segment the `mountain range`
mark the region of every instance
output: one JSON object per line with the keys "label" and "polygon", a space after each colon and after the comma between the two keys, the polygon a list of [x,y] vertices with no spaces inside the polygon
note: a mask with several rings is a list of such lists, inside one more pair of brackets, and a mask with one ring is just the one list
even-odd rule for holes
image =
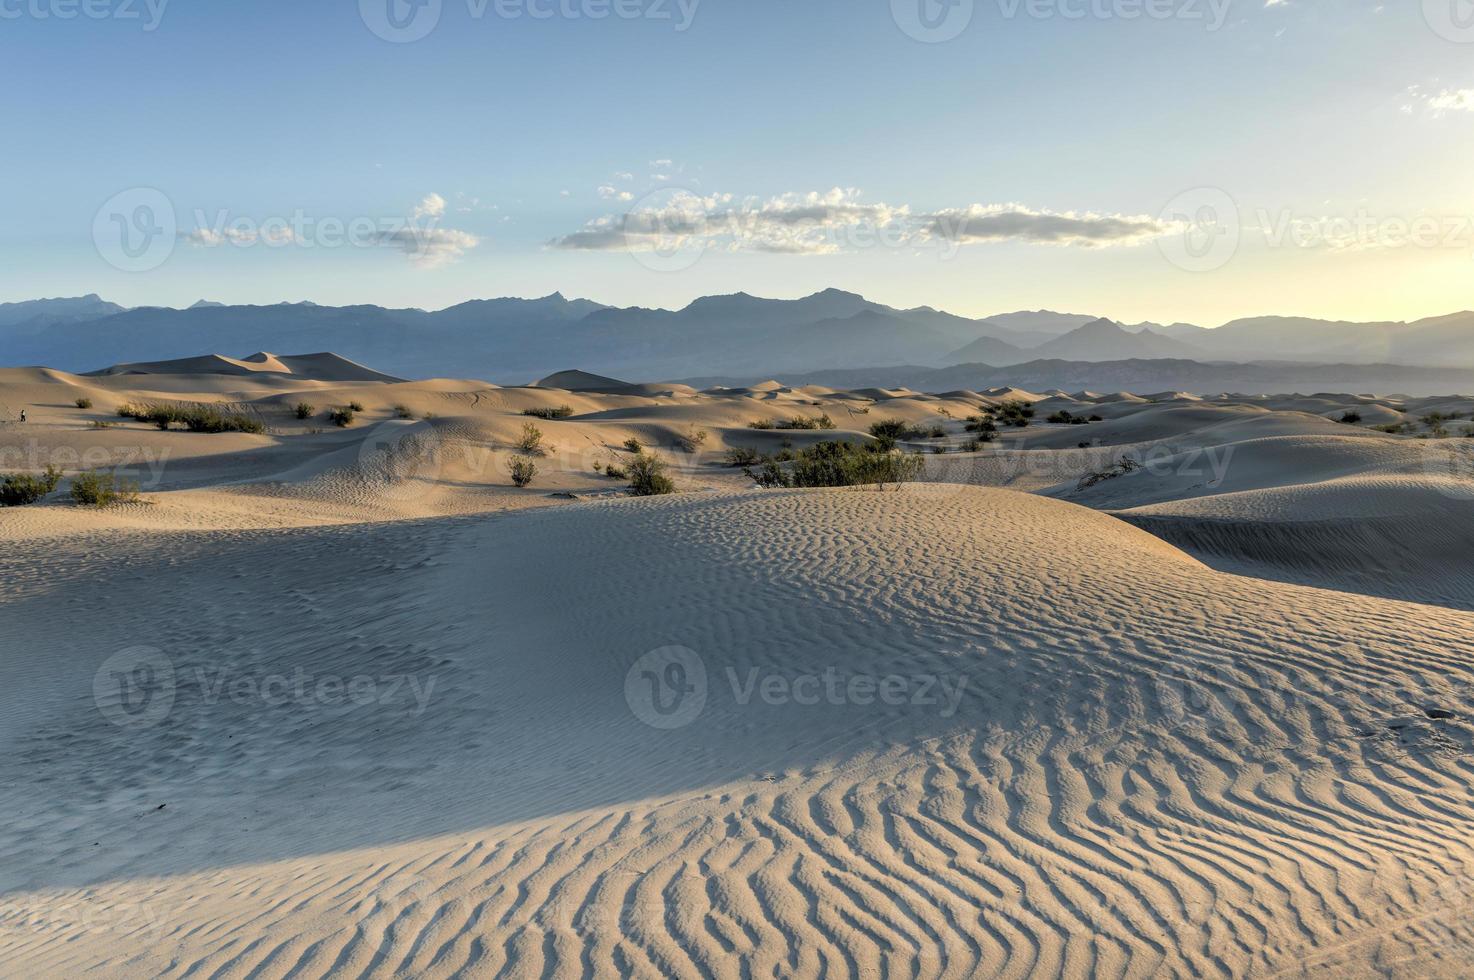
{"label": "mountain range", "polygon": [[1474,369],[1474,311],[1410,322],[1350,323],[1287,317],[1245,318],[1211,329],[1189,324],[1122,324],[1104,317],[1039,310],[969,319],[925,306],[899,310],[835,288],[796,300],[767,299],[742,293],[702,297],[679,310],[619,308],[555,293],[545,297],[475,300],[437,311],[291,303],[263,306],[224,305],[203,300],[186,309],[118,306],[96,295],[0,304],[0,366],[42,365],[80,373],[120,362],[154,361],[218,352],[256,350],[327,350],[403,377],[454,376],[517,384],[571,366],[603,374],[654,379],[699,376],[759,376],[909,366],[927,370],[964,365],[1004,368],[1041,362],[1094,363],[1167,360],[1215,363],[1286,362]]}

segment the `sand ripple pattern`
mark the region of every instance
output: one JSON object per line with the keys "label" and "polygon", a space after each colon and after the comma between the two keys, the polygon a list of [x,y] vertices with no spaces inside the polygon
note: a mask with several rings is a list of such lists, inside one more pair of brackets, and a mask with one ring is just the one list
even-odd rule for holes
{"label": "sand ripple pattern", "polygon": [[[1474,834],[1469,696],[1474,614],[1222,574],[1134,527],[1072,505],[1002,491],[919,487],[900,492],[806,492],[603,503],[513,517],[337,536],[336,553],[303,531],[243,541],[226,562],[295,554],[305,612],[286,608],[276,623],[244,624],[222,656],[266,656],[283,629],[295,648],[379,617],[352,660],[439,663],[445,692],[419,725],[387,712],[371,718],[396,730],[369,775],[342,716],[304,712],[285,735],[262,729],[226,772],[200,774],[224,722],[205,712],[192,720],[197,745],[158,756],[159,731],[135,737],[113,767],[152,765],[150,792],[171,791],[191,830],[214,834],[216,853],[169,854],[180,828],[136,820],[127,839],[144,856],[111,873],[56,875],[7,831],[0,951],[9,973],[192,977],[365,976],[1022,976],[1467,975]],[[966,692],[950,716],[929,705],[742,703],[728,674],[792,677],[833,667],[845,675],[966,676]],[[706,708],[690,726],[659,732],[636,719],[624,699],[624,675],[645,651],[669,644],[696,650],[709,674]],[[126,814],[110,808],[82,760],[5,762],[0,778],[83,815],[65,836],[106,835]],[[290,803],[302,744],[313,752],[311,819],[281,813],[274,837],[242,843],[221,811],[191,804],[220,791]],[[333,592],[309,581],[353,549],[383,549],[385,568]],[[199,579],[162,593],[154,614],[182,617]],[[77,716],[58,715],[27,734],[31,749],[59,730],[89,731]],[[49,609],[45,596],[17,598],[7,609],[28,623]],[[32,807],[28,831],[52,846]]]}

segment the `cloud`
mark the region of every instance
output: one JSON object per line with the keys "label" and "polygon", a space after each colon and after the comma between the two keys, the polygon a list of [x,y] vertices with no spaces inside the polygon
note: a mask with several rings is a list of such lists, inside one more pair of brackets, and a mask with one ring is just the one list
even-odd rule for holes
{"label": "cloud", "polygon": [[1167,223],[1149,216],[1129,216],[1035,210],[1016,204],[1000,205],[973,205],[967,208],[941,211],[924,217],[924,234],[963,244],[1014,240],[1038,244],[1091,247],[1139,244],[1162,236],[1173,230]]}
{"label": "cloud", "polygon": [[1436,114],[1441,115],[1448,112],[1474,112],[1474,89],[1463,89],[1461,90],[1445,90],[1436,95],[1427,98],[1427,107]]}
{"label": "cloud", "polygon": [[1172,226],[1153,217],[1037,210],[1016,204],[978,205],[914,215],[908,206],[865,201],[857,188],[835,188],[824,192],[790,193],[767,198],[734,199],[732,195],[701,195],[685,190],[657,191],[625,214],[606,214],[588,223],[584,228],[549,241],[550,248],[579,251],[683,249],[693,243],[732,252],[804,255],[832,254],[878,246],[955,249],[966,245],[1013,241],[1043,245],[1097,247],[1136,245],[1172,232]]}
{"label": "cloud", "polygon": [[601,198],[617,200],[626,202],[633,199],[633,194],[628,191],[622,191],[610,185],[602,185],[596,189],[598,194]]}
{"label": "cloud", "polygon": [[378,237],[379,244],[397,248],[409,257],[413,264],[426,268],[436,267],[458,258],[466,251],[477,246],[480,240],[474,234],[454,229],[422,228],[407,226],[401,229],[381,232]]}
{"label": "cloud", "polygon": [[438,194],[433,192],[425,197],[413,211],[413,218],[417,220],[426,217],[439,218],[444,216],[446,208],[446,200]]}

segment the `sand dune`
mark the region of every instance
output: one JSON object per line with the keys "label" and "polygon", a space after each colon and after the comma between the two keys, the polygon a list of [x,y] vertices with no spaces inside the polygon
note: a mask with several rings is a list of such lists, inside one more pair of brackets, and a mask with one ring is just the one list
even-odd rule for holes
{"label": "sand dune", "polygon": [[[0,470],[119,467],[149,480],[141,502],[97,511],[60,500],[0,511],[0,680],[7,692],[0,763],[0,958],[15,975],[193,976],[1014,976],[1463,975],[1470,959],[1474,804],[1470,783],[1474,520],[1474,440],[1412,438],[1369,430],[1369,406],[1411,419],[1438,403],[1321,395],[1249,400],[765,388],[697,393],[661,384],[575,390],[451,380],[396,383],[255,371],[81,376],[19,368],[0,372],[0,407],[29,406],[30,422],[0,424]],[[720,459],[726,450],[861,439],[883,417],[942,428],[942,438],[913,440],[931,482],[899,490],[759,491]],[[161,396],[232,405],[266,422],[266,434],[165,432],[113,416],[117,402]],[[671,461],[681,494],[635,501],[593,466],[627,459],[632,437]],[[976,452],[960,452],[968,414],[1019,397],[1039,404],[1035,422]],[[533,488],[510,488],[503,467],[532,411],[565,406],[568,418],[535,420],[549,445]],[[107,679],[143,668],[157,700],[123,702]],[[749,422],[822,414],[835,430],[752,429]],[[1052,426],[1042,416],[1066,403],[1090,408],[1102,422]],[[324,424],[320,411],[354,400],[364,409],[349,429]],[[1083,486],[1126,455],[1141,466]],[[1332,420],[1361,404],[1361,427]]]}

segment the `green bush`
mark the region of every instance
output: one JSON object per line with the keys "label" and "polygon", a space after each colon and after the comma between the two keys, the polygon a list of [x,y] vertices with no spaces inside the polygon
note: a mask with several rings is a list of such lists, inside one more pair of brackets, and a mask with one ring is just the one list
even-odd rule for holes
{"label": "green bush", "polygon": [[627,479],[627,473],[625,469],[614,463],[610,463],[605,466],[604,473],[609,479],[622,480]]}
{"label": "green bush", "polygon": [[1338,421],[1344,424],[1349,424],[1353,425],[1362,422],[1362,416],[1359,412],[1352,410],[1346,410]]}
{"label": "green bush", "polygon": [[1035,409],[1026,402],[1014,400],[1001,403],[995,413],[998,421],[1002,424],[1019,428],[1027,427],[1030,421],[1035,415]]}
{"label": "green bush", "polygon": [[365,411],[364,406],[356,400],[350,402],[347,407],[357,414]]}
{"label": "green bush", "polygon": [[102,507],[117,503],[133,502],[137,499],[138,491],[137,485],[127,481],[119,480],[115,475],[96,472],[88,472],[79,475],[73,479],[70,494],[73,501],[78,504]]}
{"label": "green bush", "polygon": [[396,418],[403,420],[409,420],[414,418],[412,411],[406,406],[402,404],[397,404],[392,408]]}
{"label": "green bush", "polygon": [[900,419],[894,418],[889,418],[873,423],[869,428],[869,434],[879,440],[890,440],[892,445],[895,441],[921,438],[926,434],[921,430]]}
{"label": "green bush", "polygon": [[687,430],[675,437],[675,445],[685,453],[695,453],[707,440],[709,435],[707,431],[690,425]]}
{"label": "green bush", "polygon": [[348,427],[354,422],[356,415],[355,410],[351,406],[331,409],[329,415],[330,420],[339,427]]}
{"label": "green bush", "polygon": [[533,423],[524,423],[521,435],[515,446],[521,454],[528,456],[542,456],[544,452],[542,445],[543,434]]}
{"label": "green bush", "polygon": [[732,467],[746,467],[758,464],[762,457],[754,450],[748,447],[735,447],[727,451],[725,458],[725,465]]}
{"label": "green bush", "polygon": [[36,502],[55,490],[60,481],[61,471],[54,466],[48,466],[43,475],[39,477],[28,474],[9,475],[0,480],[0,507],[22,506]]}
{"label": "green bush", "polygon": [[629,464],[629,485],[632,496],[647,496],[671,494],[675,491],[675,484],[666,473],[667,467],[663,461],[651,455],[639,454]]}
{"label": "green bush", "polygon": [[506,466],[513,483],[516,487],[523,488],[529,486],[537,473],[536,463],[531,458],[521,455],[516,455],[507,461]]}
{"label": "green bush", "polygon": [[559,420],[571,417],[574,413],[574,409],[566,404],[556,407],[549,407],[531,408],[523,410],[522,415],[548,420]]}
{"label": "green bush", "polygon": [[643,446],[638,439],[631,438],[624,441],[622,447],[626,450],[632,453],[638,454],[643,451]]}
{"label": "green bush", "polygon": [[757,470],[749,468],[746,473],[762,487],[808,488],[853,486],[910,482],[921,474],[924,464],[920,455],[902,455],[886,452],[877,452],[845,442],[826,441],[799,452],[791,464],[785,466],[776,460],[765,460]]}
{"label": "green bush", "polygon": [[769,419],[761,419],[749,422],[748,427],[752,429],[761,430],[769,430],[777,428],[778,424],[775,420]]}
{"label": "green bush", "polygon": [[299,402],[294,407],[294,414],[297,419],[301,420],[305,420],[311,417],[316,409],[311,403]]}
{"label": "green bush", "polygon": [[831,430],[836,428],[835,424],[827,414],[812,417],[802,416],[791,419],[774,422],[771,427],[782,430]]}
{"label": "green bush", "polygon": [[260,421],[248,415],[221,411],[219,407],[210,405],[124,404],[117,409],[120,416],[154,424],[161,430],[167,431],[174,425],[181,425],[192,432],[210,433],[239,432],[258,434],[265,433],[265,427]]}
{"label": "green bush", "polygon": [[94,403],[89,397],[79,397],[74,400],[74,403],[78,409],[91,409]]}

